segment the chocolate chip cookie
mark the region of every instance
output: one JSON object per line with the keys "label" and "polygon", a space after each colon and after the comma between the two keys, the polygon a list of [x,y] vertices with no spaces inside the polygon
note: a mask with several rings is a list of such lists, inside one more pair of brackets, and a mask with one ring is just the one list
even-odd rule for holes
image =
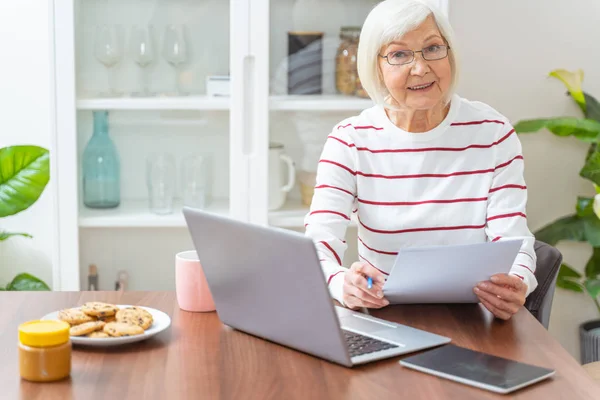
{"label": "chocolate chip cookie", "polygon": [[102,331],[95,331],[86,335],[86,337],[93,338],[108,338],[110,337],[106,332]]}
{"label": "chocolate chip cookie", "polygon": [[151,314],[143,308],[135,307],[128,307],[118,311],[116,315],[117,322],[121,322],[133,324],[139,326],[145,330],[151,326],[153,322],[153,318]]}
{"label": "chocolate chip cookie", "polygon": [[72,326],[94,321],[95,319],[82,311],[78,309],[67,309],[59,311],[58,316],[59,319],[68,323]]}
{"label": "chocolate chip cookie", "polygon": [[88,315],[98,317],[102,317],[111,316],[116,314],[118,310],[117,306],[111,304],[99,302],[87,302],[80,308],[84,313]]}
{"label": "chocolate chip cookie", "polygon": [[104,325],[103,331],[113,337],[131,336],[143,334],[144,333],[144,329],[137,325],[127,323],[119,322],[112,322]]}
{"label": "chocolate chip cookie", "polygon": [[74,326],[70,328],[70,336],[83,336],[95,331],[100,330],[105,326],[105,322],[99,321],[91,321],[93,322],[88,322],[78,325]]}

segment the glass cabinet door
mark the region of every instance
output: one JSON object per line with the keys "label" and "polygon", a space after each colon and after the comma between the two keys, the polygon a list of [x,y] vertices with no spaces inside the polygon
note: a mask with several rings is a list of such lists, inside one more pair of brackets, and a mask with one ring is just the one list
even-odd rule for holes
{"label": "glass cabinet door", "polygon": [[[373,103],[358,90],[355,74],[356,44],[349,41],[353,35],[357,42],[361,26],[368,13],[377,2],[372,0],[279,0],[270,2],[269,91],[268,143],[264,143],[268,148],[268,224],[291,229],[303,230],[305,216],[311,201],[319,156],[328,134],[336,123],[359,112]],[[343,61],[336,57],[342,46],[347,46],[348,56]],[[294,163],[286,162],[288,156]]]}
{"label": "glass cabinet door", "polygon": [[[317,165],[325,141],[332,128],[343,119],[356,115],[373,104],[362,88],[356,72],[356,52],[362,24],[370,11],[379,1],[373,0],[274,0],[268,3],[269,47],[265,55],[269,60],[269,85],[268,89],[269,105],[269,114],[264,131],[269,133],[261,140],[266,154],[263,164],[268,199],[264,204],[265,224],[303,231],[305,217],[312,198]],[[437,5],[447,12],[447,0],[437,0]]]}
{"label": "glass cabinet door", "polygon": [[[184,205],[247,220],[248,208],[244,201],[247,186],[244,147],[245,127],[238,116],[245,115],[243,98],[246,94],[243,86],[234,91],[234,86],[245,79],[236,77],[244,69],[234,63],[243,63],[248,47],[233,39],[248,37],[249,19],[241,10],[249,4],[249,0],[70,0],[57,5],[55,27],[57,57],[63,56],[64,65],[57,58],[57,114],[62,120],[56,125],[66,127],[59,135],[58,147],[70,161],[59,166],[60,194],[65,214],[75,213],[76,227],[66,224],[60,252],[68,261],[61,267],[61,275],[78,278],[60,278],[72,289],[75,279],[82,289],[87,289],[88,274],[93,264],[98,272],[100,290],[113,290],[119,276],[128,276],[129,289],[154,290],[174,288],[174,257],[177,252],[194,248],[181,211]],[[68,254],[68,243],[78,249],[78,260]],[[73,122],[71,127],[65,115],[70,114]],[[75,67],[69,73],[69,57]],[[64,29],[64,22],[70,22],[72,28]],[[65,209],[66,202],[76,208]],[[245,20],[245,24],[233,23]]]}

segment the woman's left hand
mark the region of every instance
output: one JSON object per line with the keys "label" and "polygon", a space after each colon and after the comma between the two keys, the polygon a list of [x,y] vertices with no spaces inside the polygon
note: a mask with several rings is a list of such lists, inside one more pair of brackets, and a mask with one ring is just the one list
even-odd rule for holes
{"label": "woman's left hand", "polygon": [[483,305],[498,318],[505,320],[509,319],[518,312],[525,302],[527,287],[525,283],[519,278],[513,275],[501,274],[496,274],[491,277],[489,281],[480,282],[474,289],[475,294],[477,295]]}

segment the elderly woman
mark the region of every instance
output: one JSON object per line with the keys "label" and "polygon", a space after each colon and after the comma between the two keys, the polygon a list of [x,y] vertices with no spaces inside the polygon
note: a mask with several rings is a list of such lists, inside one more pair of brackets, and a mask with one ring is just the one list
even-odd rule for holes
{"label": "elderly woman", "polygon": [[[332,296],[349,308],[369,307],[378,308],[390,304],[382,295],[382,287],[400,248],[408,246],[465,244],[519,238],[525,240],[509,274],[497,274],[473,289],[483,305],[498,318],[508,319],[519,310],[528,295],[536,288],[534,238],[527,226],[526,213],[527,193],[523,175],[524,165],[520,142],[508,119],[487,104],[460,98],[454,91],[459,72],[452,28],[444,14],[424,0],[387,0],[378,4],[369,14],[363,25],[358,52],[358,72],[363,86],[377,105],[337,124],[327,139],[319,162],[316,185],[310,211],[306,217],[306,232],[316,243],[323,271]],[[347,247],[344,237],[352,212],[357,215],[359,258],[349,269],[342,266],[343,255]],[[372,289],[368,288],[366,276],[373,278]]]}

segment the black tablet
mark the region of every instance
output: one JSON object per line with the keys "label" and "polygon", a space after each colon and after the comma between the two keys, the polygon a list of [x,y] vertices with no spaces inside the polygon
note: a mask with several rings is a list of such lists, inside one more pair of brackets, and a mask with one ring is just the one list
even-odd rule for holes
{"label": "black tablet", "polygon": [[399,363],[406,367],[465,384],[477,387],[498,393],[506,394],[540,381],[554,375],[555,371],[487,354],[449,344],[444,346],[403,359]]}

